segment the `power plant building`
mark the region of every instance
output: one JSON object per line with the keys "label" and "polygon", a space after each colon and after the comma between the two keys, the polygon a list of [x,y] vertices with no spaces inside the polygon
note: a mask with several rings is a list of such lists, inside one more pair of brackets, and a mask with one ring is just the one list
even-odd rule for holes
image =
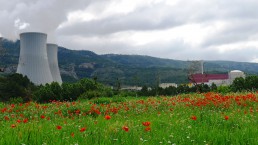
{"label": "power plant building", "polygon": [[245,78],[245,73],[239,70],[233,70],[226,74],[194,74],[190,76],[190,83],[199,84],[205,84],[210,85],[214,84],[218,86],[225,85],[231,85],[235,79],[241,77]]}
{"label": "power plant building", "polygon": [[62,80],[60,74],[58,63],[57,53],[58,51],[58,45],[54,44],[47,44],[47,51],[48,61],[50,69],[52,76],[54,82],[58,82],[60,85],[62,82]]}
{"label": "power plant building", "polygon": [[28,77],[34,84],[39,85],[53,82],[53,78],[50,69],[48,60],[47,49],[46,50],[47,35],[43,33],[33,32],[28,32],[24,33],[20,33],[20,53],[19,62],[17,70],[17,74],[18,73]]}

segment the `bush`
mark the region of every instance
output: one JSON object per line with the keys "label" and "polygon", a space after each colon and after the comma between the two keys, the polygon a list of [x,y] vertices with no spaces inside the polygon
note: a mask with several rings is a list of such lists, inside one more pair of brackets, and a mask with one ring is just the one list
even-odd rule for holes
{"label": "bush", "polygon": [[85,92],[78,97],[81,99],[87,99],[98,98],[102,96],[102,93],[98,91],[94,90],[90,90],[90,91]]}
{"label": "bush", "polygon": [[112,102],[111,99],[112,98],[103,97],[101,98],[96,98],[92,100],[94,104],[108,104]]}
{"label": "bush", "polygon": [[9,103],[12,104],[16,104],[23,103],[24,102],[22,97],[19,97],[15,98],[10,98]]}
{"label": "bush", "polygon": [[231,92],[231,88],[228,86],[218,86],[217,88],[217,92],[224,94],[230,93]]}
{"label": "bush", "polygon": [[109,97],[113,96],[113,93],[111,89],[101,84],[97,83],[92,80],[88,79],[83,79],[76,83],[64,83],[60,86],[58,83],[54,82],[50,84],[46,84],[45,86],[40,86],[38,90],[34,92],[34,100],[38,101],[39,102],[47,102],[50,100],[69,101],[73,101],[79,99],[88,99],[102,97]]}

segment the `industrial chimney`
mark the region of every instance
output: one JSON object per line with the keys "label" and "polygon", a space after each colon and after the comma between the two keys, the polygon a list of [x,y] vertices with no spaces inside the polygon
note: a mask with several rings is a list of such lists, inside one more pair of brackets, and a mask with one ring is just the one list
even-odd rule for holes
{"label": "industrial chimney", "polygon": [[28,32],[24,33],[20,33],[20,55],[19,62],[17,70],[17,73],[21,74],[28,77],[34,84],[38,85],[42,84],[42,85],[53,82],[53,80],[50,69],[48,61],[48,59],[46,47],[47,35],[43,33],[33,32]]}
{"label": "industrial chimney", "polygon": [[0,50],[2,47],[2,39],[4,38],[0,37]]}
{"label": "industrial chimney", "polygon": [[48,61],[50,69],[52,76],[54,82],[58,82],[60,84],[62,83],[62,79],[61,78],[58,64],[58,60],[57,56],[58,56],[57,54],[58,50],[58,46],[55,44],[47,44],[47,49]]}

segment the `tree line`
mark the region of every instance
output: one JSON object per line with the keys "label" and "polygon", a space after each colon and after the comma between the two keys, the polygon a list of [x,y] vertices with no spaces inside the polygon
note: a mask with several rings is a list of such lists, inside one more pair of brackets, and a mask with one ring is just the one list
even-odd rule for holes
{"label": "tree line", "polygon": [[20,74],[15,73],[4,77],[0,77],[0,101],[4,102],[13,101],[25,102],[27,101],[46,102],[55,100],[64,101],[72,101],[76,100],[80,98],[90,99],[96,97],[113,97],[113,90],[109,87],[99,83],[95,80],[89,79],[82,79],[75,83],[64,83],[60,84],[56,82],[49,84],[37,86],[32,83],[27,77]]}
{"label": "tree line", "polygon": [[195,93],[215,92],[222,93],[246,91],[256,91],[258,88],[258,76],[248,76],[245,78],[236,78],[230,86],[217,86],[213,83],[210,87],[206,84],[201,84],[190,87],[187,85],[180,85],[177,87],[172,87],[164,88],[156,87],[148,88],[148,86],[143,86],[140,91],[123,91],[116,87],[112,90],[110,86],[108,86],[98,83],[96,78],[90,79],[82,79],[77,82],[73,83],[66,83],[59,84],[56,82],[49,84],[37,86],[32,83],[27,77],[17,73],[4,76],[0,76],[0,101],[5,102],[11,101],[14,102],[24,102],[31,101],[42,102],[46,102],[55,100],[64,101],[72,101],[80,99],[88,99],[100,97],[110,97],[117,96],[121,97],[134,96],[161,96],[159,95],[171,96],[180,94]]}

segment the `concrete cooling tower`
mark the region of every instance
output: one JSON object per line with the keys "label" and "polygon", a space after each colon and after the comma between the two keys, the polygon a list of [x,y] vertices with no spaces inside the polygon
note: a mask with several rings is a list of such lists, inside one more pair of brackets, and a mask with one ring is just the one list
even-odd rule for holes
{"label": "concrete cooling tower", "polygon": [[46,47],[47,35],[43,33],[31,32],[27,32],[25,33],[21,33],[20,36],[20,55],[19,62],[17,70],[17,73],[19,73],[25,76],[26,75],[33,83],[37,85],[49,83],[53,82],[53,80],[50,69],[48,61],[48,59]]}
{"label": "concrete cooling tower", "polygon": [[58,56],[57,54],[58,50],[58,46],[55,44],[47,44],[47,49],[48,61],[50,69],[52,76],[54,82],[58,82],[60,84],[62,83],[62,79],[61,78],[58,64],[58,60],[57,56]]}

